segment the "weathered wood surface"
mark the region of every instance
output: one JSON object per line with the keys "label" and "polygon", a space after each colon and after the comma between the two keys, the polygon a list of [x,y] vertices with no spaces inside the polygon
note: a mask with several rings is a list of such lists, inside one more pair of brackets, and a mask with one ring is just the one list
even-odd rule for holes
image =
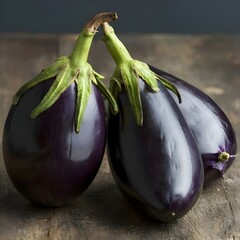
{"label": "weathered wood surface", "polygon": [[[38,207],[27,202],[15,189],[7,176],[2,157],[2,149],[0,148],[0,240],[17,239],[29,240],[48,239],[122,239],[213,239],[240,239],[240,165],[239,156],[224,178],[205,188],[197,204],[187,215],[178,221],[167,224],[156,223],[143,217],[130,206],[120,193],[114,182],[109,169],[106,156],[97,177],[87,191],[77,200],[69,206],[55,209]],[[180,77],[192,83],[207,93],[219,104],[229,117],[233,124],[239,141],[240,137],[240,36],[216,36],[200,35],[196,36],[188,35],[119,35],[135,58],[151,64]],[[26,36],[0,35],[0,135],[2,135],[3,126],[13,95],[18,88],[37,73],[44,67],[52,62],[57,56],[69,54],[71,50],[76,37],[71,35],[63,36]],[[107,52],[101,40],[98,39],[94,41],[90,56],[90,61],[96,70],[107,77],[109,77],[114,68],[114,64]]]}

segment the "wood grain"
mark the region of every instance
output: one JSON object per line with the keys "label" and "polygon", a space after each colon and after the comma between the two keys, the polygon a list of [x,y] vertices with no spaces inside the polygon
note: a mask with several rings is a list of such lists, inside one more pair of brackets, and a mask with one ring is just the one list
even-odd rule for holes
{"label": "wood grain", "polygon": [[[15,190],[6,173],[0,147],[0,239],[36,240],[41,239],[126,239],[163,239],[167,240],[174,239],[207,239],[240,239],[240,169],[239,156],[224,178],[205,187],[199,200],[193,209],[184,217],[178,221],[167,224],[154,222],[144,217],[133,209],[123,197],[116,186],[110,172],[106,156],[105,154],[99,173],[90,187],[82,196],[69,206],[61,208],[43,208],[30,204]],[[126,45],[134,58],[144,61],[180,77],[193,84],[209,94],[222,108],[233,123],[239,141],[240,133],[240,36],[189,35],[130,34],[118,36]],[[70,54],[76,37],[75,35],[37,36],[0,35],[0,132],[2,136],[3,126],[14,92],[24,83],[53,61],[57,56]],[[95,70],[106,76],[106,85],[115,66],[100,39],[96,39],[93,44],[89,60]]]}

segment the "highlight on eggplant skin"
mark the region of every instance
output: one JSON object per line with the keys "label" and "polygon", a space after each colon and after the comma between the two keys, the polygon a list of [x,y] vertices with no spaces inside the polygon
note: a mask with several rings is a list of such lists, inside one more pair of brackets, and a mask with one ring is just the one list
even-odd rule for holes
{"label": "highlight on eggplant skin", "polygon": [[9,176],[16,189],[29,201],[42,206],[55,207],[63,206],[69,204],[82,194],[88,187],[95,177],[100,167],[104,153],[106,136],[106,116],[103,99],[101,95],[94,85],[92,85],[92,91],[84,114],[80,132],[76,134],[74,122],[74,115],[76,95],[74,83],[63,93],[53,106],[34,119],[30,117],[32,109],[37,106],[40,100],[45,95],[52,83],[52,79],[40,84],[25,93],[21,98],[18,105],[12,105],[5,123],[3,137],[3,148],[4,162]]}
{"label": "highlight on eggplant skin", "polygon": [[[204,178],[205,184],[217,179],[222,178],[235,160],[237,152],[237,141],[234,129],[229,119],[220,107],[206,94],[199,89],[188,83],[168,73],[156,68],[157,67],[150,66],[151,70],[173,83],[179,91],[182,97],[182,103],[178,105],[178,99],[171,93],[173,98],[177,104],[183,115],[195,138],[200,152],[202,156],[205,176]],[[225,153],[227,157],[221,158],[221,153]]]}
{"label": "highlight on eggplant skin", "polygon": [[175,220],[184,216],[196,203],[200,195],[203,184],[203,167],[201,157],[192,134],[176,104],[163,85],[159,83],[160,91],[154,94],[140,78],[139,82],[143,113],[143,126],[137,126],[132,109],[125,88],[119,94],[117,100],[119,108],[119,112],[116,116],[110,113],[108,121],[108,158],[112,174],[120,190],[123,194],[139,211],[153,219],[163,222],[167,222]]}

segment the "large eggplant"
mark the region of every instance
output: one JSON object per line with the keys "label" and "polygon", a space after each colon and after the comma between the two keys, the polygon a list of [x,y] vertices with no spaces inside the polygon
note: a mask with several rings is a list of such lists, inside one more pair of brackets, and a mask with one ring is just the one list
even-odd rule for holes
{"label": "large eggplant", "polygon": [[106,134],[106,115],[103,100],[101,93],[107,97],[115,110],[117,112],[117,106],[112,96],[102,83],[100,75],[94,71],[91,65],[87,62],[90,47],[98,26],[103,22],[116,19],[116,13],[103,13],[97,15],[85,25],[77,40],[76,44],[71,55],[58,58],[53,64],[46,68],[34,78],[19,89],[13,99],[13,104],[8,114],[4,128],[3,137],[3,153],[5,165],[9,176],[16,188],[25,198],[34,203],[46,206],[56,207],[68,204],[78,197],[91,183],[98,171],[104,154]]}
{"label": "large eggplant", "polygon": [[164,86],[160,81],[158,87],[156,81],[158,77],[152,73],[146,64],[132,59],[126,49],[114,33],[113,29],[107,24],[103,25],[104,35],[104,41],[109,51],[113,57],[117,65],[110,83],[110,89],[117,99],[119,109],[119,113],[115,115],[110,112],[108,123],[108,158],[112,174],[121,192],[142,212],[150,217],[159,221],[166,222],[182,217],[192,208],[198,199],[203,185],[203,169],[202,160],[195,141],[192,134],[177,105],[165,87],[165,85],[169,87],[177,93],[175,88],[168,82],[165,81]]}
{"label": "large eggplant", "polygon": [[141,127],[136,124],[135,118],[125,90],[118,95],[119,115],[110,115],[108,123],[108,151],[109,161],[114,178],[121,191],[129,199],[142,211],[154,218],[161,221],[168,221],[181,217],[191,209],[197,200],[201,191],[203,180],[203,172],[202,161],[195,142],[191,133],[182,115],[171,96],[162,85],[159,93],[152,93],[146,85],[140,79],[140,89],[143,112],[143,124]]}
{"label": "large eggplant", "polygon": [[46,93],[53,81],[49,81],[41,84],[26,92],[22,97],[17,106],[13,105],[10,110],[5,124],[3,136],[3,150],[5,165],[9,176],[16,188],[24,197],[32,202],[47,206],[60,206],[68,204],[79,196],[90,184],[94,178],[100,166],[104,152],[105,144],[105,126],[106,116],[102,97],[94,85],[82,121],[80,133],[75,132],[74,122],[75,102],[76,97],[74,84],[71,85],[51,108],[44,112],[35,119],[31,119],[30,115],[32,110],[39,102]]}
{"label": "large eggplant", "polygon": [[[168,80],[176,86],[180,93],[182,98],[182,103],[177,105],[182,113],[196,140],[200,152],[202,156],[204,166],[205,184],[211,181],[222,177],[232,164],[236,156],[237,148],[237,142],[235,132],[229,119],[219,106],[207,95],[197,88],[186,82],[170,74],[151,66],[150,68],[157,74]],[[173,97],[177,103],[178,100],[174,95]]]}

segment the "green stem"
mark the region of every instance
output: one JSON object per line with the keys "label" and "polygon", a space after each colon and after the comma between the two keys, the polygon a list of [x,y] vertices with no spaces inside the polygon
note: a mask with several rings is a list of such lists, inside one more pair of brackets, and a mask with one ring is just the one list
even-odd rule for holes
{"label": "green stem", "polygon": [[120,65],[125,62],[133,60],[129,53],[125,46],[123,44],[118,38],[115,34],[114,29],[106,22],[105,21],[102,25],[102,27],[104,34],[103,40],[113,58],[116,64],[116,65]]}
{"label": "green stem", "polygon": [[77,40],[71,55],[70,57],[71,61],[71,63],[75,65],[76,66],[80,66],[85,63],[87,63],[90,49],[93,39],[93,38],[95,34],[84,30],[84,31],[81,32]]}
{"label": "green stem", "polygon": [[77,66],[79,66],[82,64],[86,63],[88,59],[90,49],[93,39],[94,36],[97,31],[97,29],[102,23],[115,20],[117,19],[117,14],[114,12],[110,12],[105,13],[101,13],[97,15],[87,23],[84,27],[77,40],[71,55],[70,58],[73,64]]}

